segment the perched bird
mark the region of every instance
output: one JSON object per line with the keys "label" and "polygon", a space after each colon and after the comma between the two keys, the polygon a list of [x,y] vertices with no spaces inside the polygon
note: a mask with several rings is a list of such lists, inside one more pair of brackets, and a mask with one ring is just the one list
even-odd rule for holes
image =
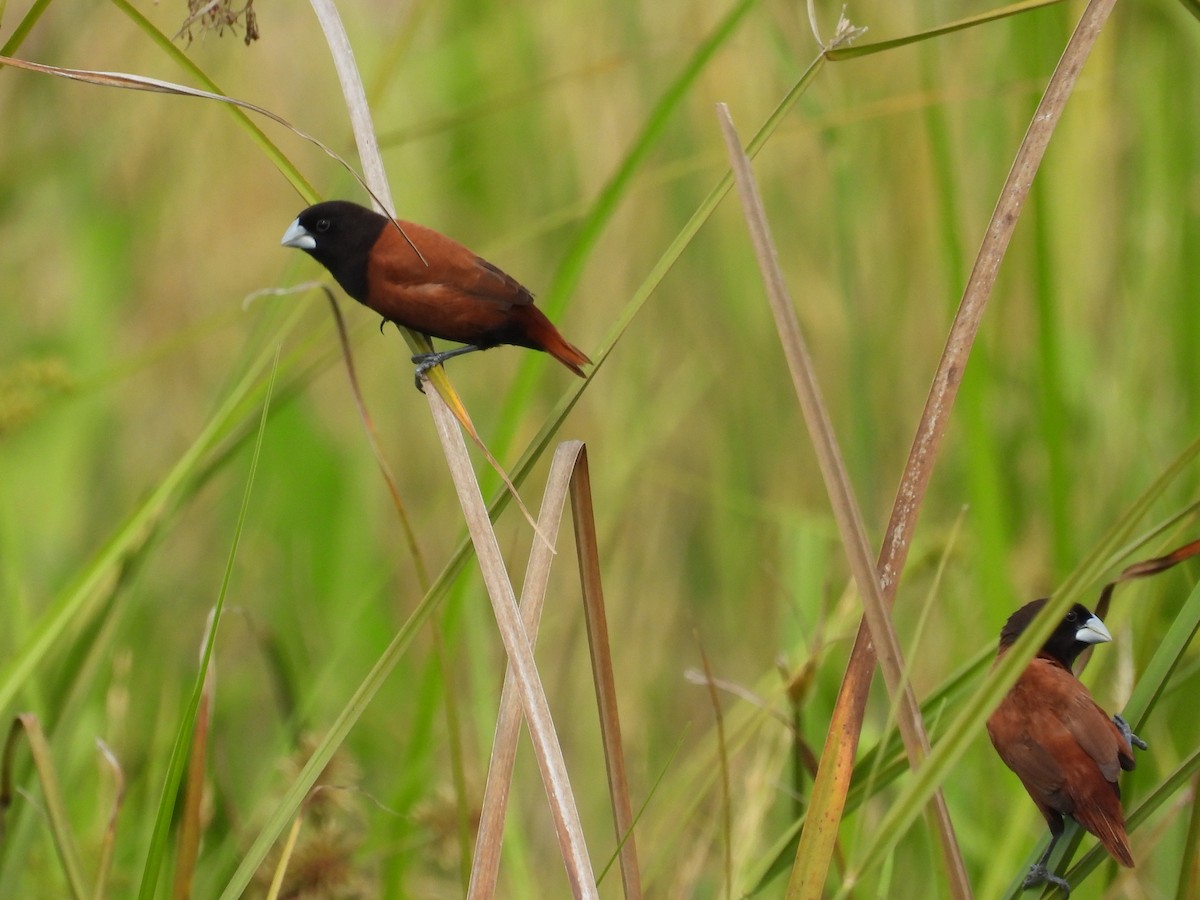
{"label": "perched bird", "polygon": [[[1016,773],[1052,831],[1050,844],[1022,882],[1026,889],[1048,881],[1070,894],[1069,883],[1046,868],[1052,851],[1064,830],[1064,816],[1070,816],[1099,839],[1108,852],[1123,866],[1134,866],[1125,827],[1117,782],[1118,771],[1134,769],[1132,746],[1147,748],[1119,715],[1110,719],[1070,669],[1079,654],[1091,644],[1111,641],[1111,635],[1101,620],[1085,607],[1075,603],[986,723],[989,736],[1001,759]],[[1023,606],[1008,619],[1000,634],[998,660],[1002,658],[1048,601],[1041,598]]]}
{"label": "perched bird", "polygon": [[290,224],[281,241],[282,245],[301,249],[325,266],[350,296],[380,314],[386,320],[433,337],[466,344],[456,349],[414,356],[418,389],[427,370],[455,356],[504,344],[515,345],[547,352],[580,377],[585,377],[581,366],[591,362],[585,354],[567,342],[535,304],[532,294],[513,278],[452,239],[421,225],[399,221],[399,227],[385,216],[348,201],[328,201],[307,208]]}

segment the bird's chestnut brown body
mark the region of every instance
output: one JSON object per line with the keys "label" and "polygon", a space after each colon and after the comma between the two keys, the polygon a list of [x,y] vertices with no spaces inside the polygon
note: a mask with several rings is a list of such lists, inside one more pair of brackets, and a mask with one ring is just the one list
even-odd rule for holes
{"label": "bird's chestnut brown body", "polygon": [[[1083,606],[1075,604],[986,723],[989,736],[1001,759],[1015,772],[1044,817],[1053,835],[1050,848],[1063,832],[1065,815],[1073,818],[1085,829],[1097,837],[1115,860],[1128,867],[1134,864],[1125,828],[1118,784],[1119,772],[1134,769],[1131,741],[1145,747],[1120,719],[1110,719],[1070,669],[1077,656],[1091,644],[1112,639],[1102,622]],[[1047,601],[1038,599],[1015,612],[1002,631],[998,658],[1001,659]],[[1025,881],[1026,888],[1047,880],[1069,891],[1069,884],[1045,871],[1049,848]]]}
{"label": "bird's chestnut brown body", "polygon": [[990,737],[1003,761],[1015,772],[1051,827],[1061,827],[1062,816],[1070,816],[1088,831],[1098,837],[1111,855],[1126,867],[1134,864],[1125,830],[1117,778],[1120,771],[1134,768],[1131,747],[1105,713],[1095,704],[1086,688],[1055,660],[1035,658],[987,724]]}
{"label": "bird's chestnut brown body", "polygon": [[583,378],[582,366],[591,361],[565,339],[535,304],[532,294],[516,280],[451,238],[416,223],[399,222],[399,227],[386,217],[348,201],[329,201],[304,210],[284,235],[283,244],[301,248],[325,266],[348,294],[390,321],[433,337],[462,343],[481,350],[506,343],[547,352]]}

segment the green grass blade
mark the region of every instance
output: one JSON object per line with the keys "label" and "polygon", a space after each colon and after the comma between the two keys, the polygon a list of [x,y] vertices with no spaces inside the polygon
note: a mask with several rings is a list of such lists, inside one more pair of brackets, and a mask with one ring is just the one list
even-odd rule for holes
{"label": "green grass blade", "polygon": [[199,709],[204,694],[216,638],[244,527],[270,409],[271,392],[277,375],[279,354],[277,349],[268,383],[258,430],[242,500],[224,572],[208,630],[195,683],[186,709],[180,720],[161,795],[138,896],[144,900],[152,900],[157,889],[158,877],[167,855],[167,842],[179,789],[193,742]]}
{"label": "green grass blade", "polygon": [[1041,8],[1063,2],[1063,0],[1024,0],[1004,7],[954,21],[945,25],[893,39],[842,47],[828,51],[825,56],[835,61],[862,57],[925,41]]}
{"label": "green grass blade", "polygon": [[[9,56],[19,48],[50,4],[51,0],[36,0],[18,24],[13,33],[0,49],[0,55]],[[4,10],[4,5],[0,3],[0,14]]]}

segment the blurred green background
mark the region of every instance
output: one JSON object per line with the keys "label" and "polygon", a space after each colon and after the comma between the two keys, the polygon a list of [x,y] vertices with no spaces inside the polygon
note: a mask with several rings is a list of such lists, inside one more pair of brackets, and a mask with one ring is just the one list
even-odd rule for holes
{"label": "blurred green background", "polygon": [[[304,202],[222,106],[197,100],[97,88],[7,68],[0,80],[0,661],[20,658],[133,511],[164,483],[256,356],[281,344],[283,359],[218,643],[205,830],[195,896],[215,896],[303,759],[424,593],[350,395],[328,306],[319,294],[245,298],[326,274],[277,242]],[[733,831],[721,832],[709,693],[684,678],[706,654],[717,677],[756,694],[789,720],[776,667],[815,666],[799,734],[818,755],[859,612],[735,197],[725,199],[622,336],[559,434],[589,444],[620,702],[647,886],[652,897],[724,897],[723,842],[731,841],[736,892],[752,887],[810,783],[792,776],[788,727],[766,716],[729,755]],[[1200,25],[1174,0],[1119,4],[1070,101],[1023,216],[974,351],[894,610],[921,698],[994,639],[1011,609],[1052,589],[1197,432],[1200,409],[1200,116]],[[802,3],[753,3],[667,114],[657,104],[733,5],[714,2],[341,3],[376,118],[399,214],[454,236],[531,287],[568,339],[592,355],[675,236],[728,167],[713,107],[723,100],[748,141],[817,54]],[[824,69],[754,163],[782,260],[871,537],[878,544],[945,334],[1009,163],[1082,5],[1069,3]],[[92,872],[115,792],[94,740],[110,746],[126,777],[108,896],[130,896],[139,882],[168,757],[230,550],[251,456],[233,429],[207,449],[145,535],[26,672],[7,670],[5,717],[28,710],[44,722],[87,869]],[[458,821],[471,817],[482,791],[504,659],[473,561],[414,643],[346,741],[316,820],[305,829],[292,875],[315,896],[453,897],[462,893]],[[185,54],[229,94],[267,107],[352,159],[354,148],[330,54],[307,4],[258,4],[259,42],[194,30]],[[466,529],[402,339],[341,293],[363,389],[431,572],[439,572]],[[598,866],[614,851],[570,538],[563,538],[537,653]],[[982,735],[944,788],[978,897],[998,896],[1044,831],[1039,815]],[[551,360],[507,347],[447,367],[483,438],[512,463],[573,378]],[[50,3],[12,55],[53,65],[130,72],[196,85],[118,4]],[[1119,591],[1108,623],[1117,640],[1096,655],[1087,678],[1105,708],[1119,709],[1195,577],[1187,568]],[[518,765],[501,896],[562,896],[567,887],[527,743]],[[27,762],[0,852],[0,896],[61,897],[65,888]],[[1109,866],[1075,896],[1171,896],[1179,882],[1190,793],[1132,836],[1139,867],[1107,889]],[[1200,741],[1191,695],[1200,685],[1194,656],[1183,665],[1143,734],[1153,749],[1124,784],[1134,800]],[[858,895],[929,898],[944,893],[936,850],[922,820]],[[546,297],[590,212],[648,121],[663,129],[589,248],[577,289]],[[993,8],[986,2],[863,2],[848,11],[878,41]],[[366,200],[345,170],[280,127],[259,123],[323,196]],[[847,853],[870,831],[897,788],[882,784],[842,829]],[[502,546],[519,585],[531,536],[510,508],[498,523]],[[1194,502],[1198,478],[1189,468],[1154,510],[1162,519]],[[135,4],[168,37],[188,15],[183,3]],[[446,698],[460,732],[467,794],[455,795]],[[887,698],[877,685],[863,738],[867,750],[886,726]],[[9,41],[32,4],[3,8],[0,42]],[[725,691],[725,715],[748,715],[751,699]],[[521,491],[536,509],[548,459]],[[252,434],[262,407],[249,402],[234,419]],[[711,775],[697,793],[684,776],[693,768]],[[841,4],[818,3],[828,31]],[[915,646],[917,617],[933,610]]]}

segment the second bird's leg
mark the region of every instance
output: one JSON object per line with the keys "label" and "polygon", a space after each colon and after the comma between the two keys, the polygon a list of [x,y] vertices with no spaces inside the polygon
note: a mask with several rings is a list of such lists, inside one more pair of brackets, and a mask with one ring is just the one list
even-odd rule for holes
{"label": "second bird's leg", "polygon": [[1061,824],[1059,834],[1052,833],[1052,838],[1046,850],[1037,862],[1031,867],[1022,884],[1022,889],[1029,889],[1043,883],[1052,884],[1061,889],[1066,897],[1070,894],[1071,886],[1065,879],[1051,873],[1047,867],[1048,861],[1055,846],[1061,835]]}
{"label": "second bird's leg", "polygon": [[428,371],[434,367],[440,365],[449,359],[472,352],[484,349],[475,345],[465,345],[454,349],[424,354],[418,354],[411,357],[411,361],[417,366],[414,375],[416,387],[424,393],[422,381]]}
{"label": "second bird's leg", "polygon": [[1115,714],[1112,718],[1114,723],[1120,731],[1125,739],[1130,745],[1138,748],[1144,751],[1148,749],[1148,744],[1142,739],[1132,732],[1131,728],[1125,719],[1120,714]]}

